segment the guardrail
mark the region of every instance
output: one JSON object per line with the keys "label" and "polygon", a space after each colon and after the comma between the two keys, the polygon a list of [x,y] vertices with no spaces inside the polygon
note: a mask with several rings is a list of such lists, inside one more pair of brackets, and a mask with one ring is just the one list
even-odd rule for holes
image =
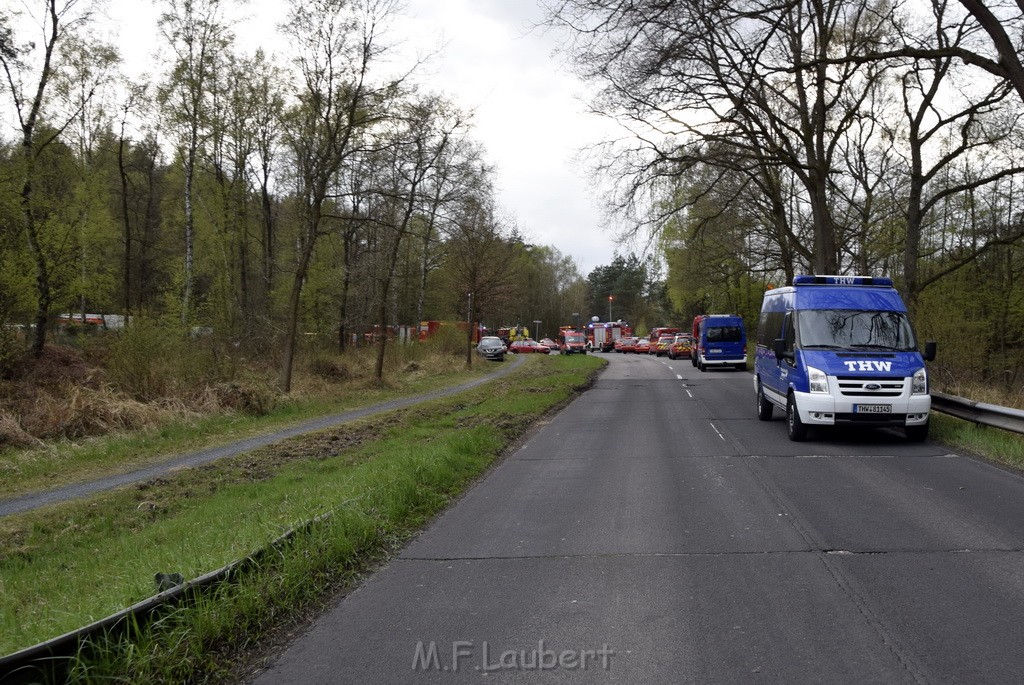
{"label": "guardrail", "polygon": [[937,392],[932,392],[932,409],[978,424],[1000,428],[1017,433],[1024,434],[1024,411],[970,400],[964,398]]}
{"label": "guardrail", "polygon": [[241,574],[257,566],[269,555],[275,555],[297,535],[311,530],[318,524],[332,516],[334,512],[328,511],[288,530],[264,547],[241,559],[148,598],[105,618],[73,631],[0,658],[0,685],[18,685],[45,682],[64,682],[72,658],[86,647],[91,639],[104,635],[109,636],[129,631],[148,623],[157,612],[184,603],[192,602],[209,593],[221,583],[230,582]]}

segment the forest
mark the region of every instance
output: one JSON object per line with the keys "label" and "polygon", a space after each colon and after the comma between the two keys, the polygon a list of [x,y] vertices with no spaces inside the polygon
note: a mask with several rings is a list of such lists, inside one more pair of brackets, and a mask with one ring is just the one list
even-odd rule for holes
{"label": "forest", "polygon": [[[4,109],[18,134],[0,141],[0,319],[5,324],[0,360],[13,358],[26,344],[38,357],[54,336],[64,337],[75,315],[100,314],[113,321],[154,321],[173,335],[211,335],[246,354],[272,355],[279,362],[278,385],[289,390],[295,354],[308,346],[343,351],[390,327],[415,326],[420,320],[476,321],[491,327],[542,320],[554,330],[584,309],[585,283],[573,260],[552,248],[525,242],[507,211],[495,204],[493,170],[472,130],[472,115],[442,93],[426,92],[412,82],[418,63],[395,75],[380,66],[392,48],[381,36],[401,7],[391,0],[292,1],[282,32],[295,48],[294,60],[275,62],[261,50],[246,55],[235,44],[231,11],[242,3],[167,0],[161,4],[159,51],[167,57],[152,82],[132,83],[121,74],[118,48],[93,38],[99,4],[76,0],[26,2],[23,14],[0,14],[0,54],[5,75]],[[35,40],[38,32],[15,29],[36,24],[45,28],[45,45]]]}
{"label": "forest", "polygon": [[[546,23],[564,34],[563,57],[581,79],[596,87],[593,113],[618,120],[628,134],[589,150],[594,178],[607,188],[607,215],[622,227],[623,251],[585,276],[570,256],[524,239],[509,208],[499,207],[485,141],[475,140],[471,113],[447,96],[415,85],[420,62],[394,67],[386,25],[404,10],[398,0],[288,0],[287,20],[277,29],[295,52],[287,60],[241,49],[233,32],[238,1],[161,0],[155,76],[139,83],[124,76],[118,47],[99,38],[96,0],[37,0],[0,10],[4,127],[0,147],[0,373],[42,358],[53,342],[82,346],[73,315],[100,314],[129,325],[112,336],[147,345],[206,342],[221,367],[258,358],[281,392],[290,392],[297,360],[375,342],[374,376],[383,380],[388,336],[373,333],[426,320],[473,321],[492,327],[540,322],[539,335],[593,316],[628,320],[639,331],[662,324],[685,325],[695,314],[730,311],[754,320],[764,289],[788,283],[798,273],[856,273],[894,277],[912,311],[919,337],[940,342],[933,378],[947,389],[997,388],[1014,400],[1024,371],[1021,208],[1024,11],[1019,2],[916,0],[690,1],[546,0]],[[151,358],[174,351],[147,348]]]}

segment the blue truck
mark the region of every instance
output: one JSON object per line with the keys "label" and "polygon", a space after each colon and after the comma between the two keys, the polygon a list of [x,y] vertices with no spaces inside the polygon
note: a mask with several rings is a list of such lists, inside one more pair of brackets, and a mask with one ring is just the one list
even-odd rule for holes
{"label": "blue truck", "polygon": [[747,360],[746,346],[747,342],[745,325],[742,317],[730,314],[701,315],[694,319],[693,336],[694,340],[691,355],[692,363],[702,372],[711,367],[720,366],[746,370]]}
{"label": "blue truck", "polygon": [[929,342],[920,350],[904,303],[889,278],[858,276],[795,276],[792,286],[766,291],[757,330],[754,378],[758,419],[770,421],[775,407],[785,412],[789,438],[797,442],[806,439],[808,427],[849,425],[871,427],[901,427],[910,441],[923,441],[927,438],[931,400],[925,362],[935,359],[936,343]]}

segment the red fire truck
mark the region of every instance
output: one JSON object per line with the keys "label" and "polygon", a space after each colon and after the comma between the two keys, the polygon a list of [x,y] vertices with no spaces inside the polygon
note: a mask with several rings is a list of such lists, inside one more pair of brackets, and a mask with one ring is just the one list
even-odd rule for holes
{"label": "red fire truck", "polygon": [[632,335],[632,330],[630,326],[622,321],[617,322],[608,322],[604,323],[596,322],[589,325],[593,349],[608,352],[613,350],[615,342],[622,337],[628,337]]}

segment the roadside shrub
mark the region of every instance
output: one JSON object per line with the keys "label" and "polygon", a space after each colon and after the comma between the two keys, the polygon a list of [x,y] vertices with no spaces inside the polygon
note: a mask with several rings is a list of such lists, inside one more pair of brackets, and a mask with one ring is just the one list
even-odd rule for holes
{"label": "roadside shrub", "polygon": [[462,356],[466,355],[467,337],[466,332],[455,326],[443,325],[423,344],[439,353],[457,356]]}
{"label": "roadside shrub", "polygon": [[162,398],[188,397],[207,383],[222,380],[215,356],[211,349],[184,335],[179,327],[157,319],[138,317],[119,334],[111,346],[109,360],[109,378],[117,388],[140,400],[150,401]]}
{"label": "roadside shrub", "polygon": [[0,447],[8,446],[15,447],[28,447],[40,444],[40,441],[24,430],[17,418],[4,411],[0,411]]}
{"label": "roadside shrub", "polygon": [[211,385],[208,391],[215,400],[218,408],[259,416],[267,414],[272,411],[277,402],[277,394],[269,385],[252,382],[228,381]]}
{"label": "roadside shrub", "polygon": [[317,355],[310,359],[308,363],[308,369],[311,374],[330,382],[343,382],[353,379],[353,373],[347,365],[335,359],[325,356]]}

